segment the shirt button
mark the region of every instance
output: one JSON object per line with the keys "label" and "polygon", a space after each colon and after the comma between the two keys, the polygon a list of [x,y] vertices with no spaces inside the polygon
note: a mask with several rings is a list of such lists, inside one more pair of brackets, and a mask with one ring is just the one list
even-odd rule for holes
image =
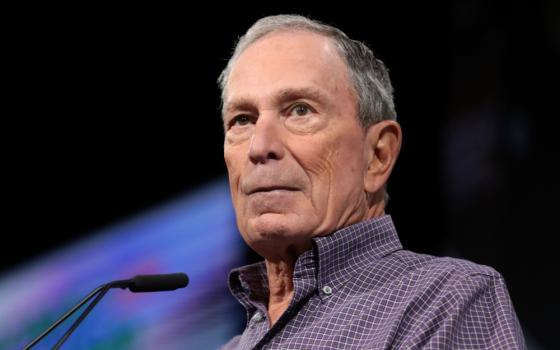
{"label": "shirt button", "polygon": [[322,288],[323,293],[327,295],[331,295],[332,293],[332,289],[331,287],[327,285]]}
{"label": "shirt button", "polygon": [[263,320],[263,317],[261,313],[259,312],[254,312],[256,313],[252,316],[251,321],[254,322],[259,322]]}

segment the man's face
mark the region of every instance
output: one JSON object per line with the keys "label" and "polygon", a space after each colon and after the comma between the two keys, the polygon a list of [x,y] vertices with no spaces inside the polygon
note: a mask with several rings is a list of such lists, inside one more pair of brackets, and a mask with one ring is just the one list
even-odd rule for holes
{"label": "man's face", "polygon": [[364,132],[357,119],[357,102],[345,64],[339,56],[330,40],[317,34],[300,31],[273,33],[252,44],[241,55],[231,71],[224,102],[224,124],[226,129],[224,155],[228,170],[232,198],[240,231],[248,244],[261,254],[273,250],[275,245],[298,245],[314,236],[328,234],[339,228],[364,219],[367,209],[364,187],[364,176],[367,166]]}

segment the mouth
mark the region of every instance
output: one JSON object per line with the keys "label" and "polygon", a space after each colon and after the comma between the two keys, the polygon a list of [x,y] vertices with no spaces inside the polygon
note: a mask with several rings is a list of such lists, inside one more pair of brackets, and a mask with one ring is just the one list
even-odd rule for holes
{"label": "mouth", "polygon": [[257,193],[264,193],[276,191],[297,191],[298,189],[294,187],[286,186],[265,186],[261,187],[257,187],[251,190],[247,193],[249,195]]}

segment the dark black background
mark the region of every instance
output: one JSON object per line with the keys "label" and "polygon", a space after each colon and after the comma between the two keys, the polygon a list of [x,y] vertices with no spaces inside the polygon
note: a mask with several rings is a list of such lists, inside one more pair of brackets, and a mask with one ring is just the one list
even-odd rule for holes
{"label": "dark black background", "polygon": [[[387,211],[393,216],[406,249],[433,254],[458,256],[496,267],[505,277],[521,321],[534,343],[543,346],[555,344],[553,311],[558,305],[555,289],[557,273],[553,246],[557,235],[557,177],[552,173],[558,158],[554,145],[558,115],[556,67],[560,50],[558,6],[553,1],[523,2],[505,6],[481,1],[459,1],[452,4],[383,4],[319,7],[297,5],[255,9],[246,4],[199,7],[73,7],[16,9],[9,23],[4,51],[7,92],[3,119],[4,229],[0,269],[4,272],[107,225],[179,195],[225,173],[222,155],[223,135],[219,111],[219,92],[215,81],[227,61],[235,39],[262,15],[297,12],[339,27],[351,37],[367,42],[389,67],[396,92],[396,107],[404,132],[403,150],[388,189],[392,198]],[[464,142],[450,148],[456,135],[463,135]],[[467,180],[482,177],[471,186]]]}

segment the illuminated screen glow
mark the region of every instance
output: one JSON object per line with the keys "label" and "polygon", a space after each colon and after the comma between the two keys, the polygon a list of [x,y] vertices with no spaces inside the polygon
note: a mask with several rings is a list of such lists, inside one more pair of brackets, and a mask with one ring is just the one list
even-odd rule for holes
{"label": "illuminated screen glow", "polygon": [[[134,218],[95,233],[80,241],[0,277],[0,349],[19,349],[44,330],[67,310],[98,286],[111,280],[126,279],[138,274],[186,272],[191,282],[187,288],[171,292],[137,293],[116,289],[110,290],[64,345],[62,349],[210,349],[217,348],[240,330],[244,321],[241,308],[230,294],[227,287],[227,276],[230,269],[243,263],[244,245],[237,231],[226,180],[218,180],[193,193]],[[82,310],[80,310],[34,348],[38,349],[50,349]]]}

